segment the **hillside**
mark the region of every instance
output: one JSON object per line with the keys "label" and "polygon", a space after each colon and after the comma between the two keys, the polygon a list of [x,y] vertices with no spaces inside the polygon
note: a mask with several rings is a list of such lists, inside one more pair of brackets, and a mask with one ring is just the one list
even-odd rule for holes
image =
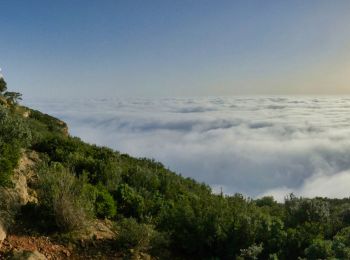
{"label": "hillside", "polygon": [[5,100],[0,107],[0,239],[1,243],[0,258],[28,259],[29,255],[35,255],[36,259],[145,259],[293,259],[301,258],[310,259],[350,259],[350,202],[348,198],[340,200],[323,198],[307,199],[290,195],[282,205],[270,197],[254,200],[238,194],[231,196],[213,193],[208,186],[173,172],[160,163],[146,158],[135,158],[108,148],[87,144],[78,138],[69,135],[67,125],[59,119]]}

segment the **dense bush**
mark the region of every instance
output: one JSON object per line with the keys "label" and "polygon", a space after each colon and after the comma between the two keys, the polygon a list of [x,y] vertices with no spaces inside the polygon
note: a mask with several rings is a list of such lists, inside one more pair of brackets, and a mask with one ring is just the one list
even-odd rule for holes
{"label": "dense bush", "polygon": [[112,196],[104,186],[100,185],[98,185],[96,189],[95,208],[95,212],[98,218],[111,218],[115,216],[117,212],[116,203],[114,200]]}
{"label": "dense bush", "polygon": [[26,147],[30,144],[31,140],[31,133],[26,122],[19,115],[13,114],[8,110],[1,106],[0,107],[0,186],[9,184],[11,174],[13,170],[16,166],[18,162],[19,158],[21,154],[21,149]]}
{"label": "dense bush", "polygon": [[332,247],[332,242],[327,240],[315,239],[309,247],[305,249],[305,255],[307,258],[308,259],[328,259],[332,257],[334,257]]}
{"label": "dense bush", "polygon": [[126,251],[130,249],[133,249],[139,252],[147,252],[150,248],[150,243],[153,231],[152,227],[148,225],[144,224],[139,224],[135,219],[131,218],[124,218],[118,223],[117,230],[118,234],[116,242],[117,247],[121,250]]}
{"label": "dense bush", "polygon": [[28,116],[27,120],[29,123],[30,128],[33,134],[33,142],[31,143],[35,144],[53,136],[59,136],[66,135],[67,133],[67,125],[63,122],[49,115],[41,113],[41,112],[34,110],[28,110],[29,112],[29,118]]}
{"label": "dense bush", "polygon": [[116,245],[119,250],[126,252],[130,254],[130,249],[132,249],[131,254],[136,255],[140,252],[148,253],[154,256],[162,257],[160,258],[164,259],[168,259],[169,255],[168,248],[169,242],[169,238],[167,234],[156,231],[152,225],[146,224],[138,223],[136,219],[132,218],[124,218],[119,222],[117,226],[117,230],[118,236],[117,235]]}
{"label": "dense bush", "polygon": [[117,189],[114,194],[115,199],[118,203],[119,210],[124,216],[129,217],[135,217],[139,219],[141,219],[143,215],[144,209],[144,200],[142,196],[136,192],[133,188],[126,184],[121,184]]}
{"label": "dense bush", "polygon": [[50,167],[42,166],[39,177],[38,187],[39,193],[39,201],[43,207],[49,209],[51,214],[55,217],[56,224],[61,230],[68,231],[78,230],[88,225],[93,216],[94,208],[94,196],[93,188],[88,184],[83,176],[79,178],[75,177],[71,172],[59,164],[55,164]]}

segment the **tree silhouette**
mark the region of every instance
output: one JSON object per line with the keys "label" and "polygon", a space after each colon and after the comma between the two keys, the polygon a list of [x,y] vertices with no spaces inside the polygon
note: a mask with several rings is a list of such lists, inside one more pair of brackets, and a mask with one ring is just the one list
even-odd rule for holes
{"label": "tree silhouette", "polygon": [[18,104],[18,100],[22,100],[22,94],[17,92],[6,92],[5,91],[4,96],[6,99],[8,103],[8,104],[13,105],[14,105]]}
{"label": "tree silhouette", "polygon": [[7,89],[7,84],[5,80],[1,77],[0,78],[0,94],[4,93]]}
{"label": "tree silhouette", "polygon": [[1,102],[6,104],[6,103],[11,106],[17,105],[19,100],[22,100],[22,94],[17,92],[12,92],[6,91],[7,89],[7,84],[3,77],[1,75],[0,78],[0,100]]}

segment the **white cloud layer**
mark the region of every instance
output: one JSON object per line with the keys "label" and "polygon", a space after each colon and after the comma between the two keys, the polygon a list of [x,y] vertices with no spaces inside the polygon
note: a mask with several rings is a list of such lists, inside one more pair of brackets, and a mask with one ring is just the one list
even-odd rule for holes
{"label": "white cloud layer", "polygon": [[182,174],[207,183],[217,192],[222,187],[224,192],[230,194],[238,192],[253,197],[265,195],[273,195],[281,201],[290,192],[309,197],[324,196],[341,198],[350,196],[350,98],[345,97],[232,97],[226,98],[161,99],[157,100],[134,99],[122,100],[73,100],[69,101],[49,100],[27,100],[26,104],[61,118],[69,124],[71,133],[89,142],[107,146],[135,156],[156,158],[170,168]]}

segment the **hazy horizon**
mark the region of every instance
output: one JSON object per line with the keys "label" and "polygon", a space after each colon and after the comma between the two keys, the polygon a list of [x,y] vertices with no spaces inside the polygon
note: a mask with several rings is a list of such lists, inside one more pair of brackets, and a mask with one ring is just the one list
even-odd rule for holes
{"label": "hazy horizon", "polygon": [[0,43],[0,65],[11,88],[23,93],[25,97],[86,97],[166,97],[253,95],[311,95],[350,94],[350,53],[350,1],[333,1],[226,1],[111,1],[21,1],[15,0],[2,3],[0,20],[2,39]]}
{"label": "hazy horizon", "polygon": [[258,197],[270,194],[280,201],[291,192],[297,195],[308,197],[323,196],[334,198],[349,197],[350,165],[350,97],[223,97],[218,98],[119,99],[57,100],[27,100],[27,105],[63,119],[69,124],[71,134],[91,143],[108,146],[121,152],[140,157],[154,158],[172,170],[210,185],[216,193],[222,188],[226,194],[242,193],[246,196]]}

